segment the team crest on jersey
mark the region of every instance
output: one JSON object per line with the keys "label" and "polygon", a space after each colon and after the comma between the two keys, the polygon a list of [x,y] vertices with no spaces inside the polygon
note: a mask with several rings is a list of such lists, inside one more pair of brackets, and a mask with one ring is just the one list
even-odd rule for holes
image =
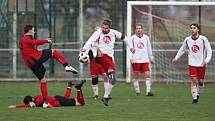
{"label": "team crest on jersey", "polygon": [[192,48],[192,52],[197,53],[200,49],[201,48],[197,45],[193,45]]}
{"label": "team crest on jersey", "polygon": [[141,42],[137,44],[137,46],[139,49],[143,49],[144,48],[144,44]]}
{"label": "team crest on jersey", "polygon": [[104,36],[103,38],[103,42],[107,44],[109,44],[111,41],[111,37],[109,36]]}

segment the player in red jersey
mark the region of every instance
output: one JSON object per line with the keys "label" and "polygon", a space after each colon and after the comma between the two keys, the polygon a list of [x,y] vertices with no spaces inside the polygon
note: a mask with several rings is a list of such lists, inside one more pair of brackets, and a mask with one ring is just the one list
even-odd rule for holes
{"label": "player in red jersey", "polygon": [[34,29],[33,25],[26,25],[24,29],[25,34],[22,37],[19,43],[20,49],[20,51],[25,63],[32,71],[40,81],[41,83],[41,92],[43,97],[46,98],[47,98],[48,93],[47,92],[47,86],[45,76],[46,69],[45,68],[43,65],[43,63],[47,61],[48,59],[52,57],[54,58],[64,66],[66,71],[76,74],[79,72],[71,66],[69,66],[67,61],[64,56],[59,53],[56,49],[45,49],[41,51],[39,51],[37,50],[37,46],[40,45],[47,43],[51,43],[52,41],[50,38],[42,40],[36,40],[34,36],[35,34],[35,27]]}
{"label": "player in red jersey", "polygon": [[25,96],[24,101],[23,99],[24,104],[11,105],[7,107],[10,108],[27,108],[40,107],[49,108],[63,106],[82,106],[86,103],[85,102],[83,95],[82,90],[81,88],[86,81],[87,80],[82,80],[79,84],[75,85],[77,95],[76,93],[77,98],[71,98],[72,85],[73,85],[71,81],[68,82],[68,85],[65,92],[64,96],[57,95],[55,96],[47,96],[48,100],[48,105],[46,102],[43,97],[43,96],[40,95],[32,97],[33,96]]}

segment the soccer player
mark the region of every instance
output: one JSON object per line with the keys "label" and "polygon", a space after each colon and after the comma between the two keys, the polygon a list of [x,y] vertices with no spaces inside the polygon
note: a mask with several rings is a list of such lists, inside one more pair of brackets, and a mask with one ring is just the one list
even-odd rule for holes
{"label": "soccer player", "polygon": [[[114,54],[114,44],[117,38],[118,39],[123,39],[126,43],[127,37],[120,32],[111,28],[111,20],[104,20],[102,24],[102,28],[101,28],[94,32],[91,36],[87,41],[82,49],[82,51],[88,50],[90,49],[92,44],[97,41],[98,43],[98,47],[101,51],[102,52],[102,56],[98,58],[97,58],[96,62],[97,62],[103,66],[109,78],[109,92],[111,92],[113,86],[116,80],[115,77],[115,73],[116,67],[115,69]],[[108,103],[109,98],[108,95],[105,95],[102,99],[103,102],[106,106]]]}
{"label": "soccer player", "polygon": [[197,104],[199,99],[200,94],[202,91],[204,87],[204,82],[206,66],[209,62],[212,56],[212,50],[209,42],[207,38],[207,37],[204,36],[200,34],[201,29],[200,28],[198,24],[194,23],[190,25],[190,27],[192,35],[186,37],[182,45],[178,51],[175,57],[172,61],[174,63],[184,54],[186,49],[188,49],[188,60],[189,70],[189,74],[191,81],[191,86],[192,102],[193,104]]}
{"label": "soccer player", "polygon": [[[99,49],[100,48],[94,47],[90,50],[89,49],[88,55],[89,53],[90,67],[90,72],[92,79],[92,88],[94,95],[95,99],[97,99],[99,95],[98,82],[99,80],[98,79],[99,75],[102,75],[104,80],[104,87],[105,91],[104,93],[104,97],[109,96],[110,92],[109,80],[108,76],[105,71],[105,70],[101,64],[97,63],[96,59],[97,60],[101,55],[101,53]],[[96,51],[97,54],[95,58],[92,50],[93,48],[95,52]]]}
{"label": "soccer player", "polygon": [[62,106],[82,106],[86,103],[85,102],[83,95],[82,90],[81,88],[86,81],[87,80],[82,80],[79,84],[75,85],[76,91],[76,98],[71,98],[72,85],[73,85],[71,81],[68,82],[68,85],[65,92],[65,95],[63,96],[58,95],[54,96],[47,96],[49,104],[45,103],[46,102],[43,97],[43,96],[40,95],[32,97],[33,96],[25,96],[24,101],[23,99],[24,104],[11,105],[7,107],[10,108],[28,108],[39,107],[50,108]]}
{"label": "soccer player", "polygon": [[151,84],[152,84],[150,76],[150,63],[153,63],[154,61],[152,53],[151,44],[150,40],[148,36],[144,34],[143,25],[139,24],[137,24],[135,30],[135,34],[128,38],[128,42],[131,47],[133,47],[129,50],[132,52],[132,56],[131,61],[133,69],[133,77],[134,75],[133,83],[136,94],[138,96],[140,95],[139,78],[140,74],[143,73],[145,78],[146,92],[146,96],[151,96],[155,95],[151,92]]}
{"label": "soccer player", "polygon": [[52,57],[62,64],[65,68],[66,71],[76,74],[79,72],[71,66],[69,66],[67,61],[64,56],[59,53],[56,49],[45,49],[41,51],[39,51],[37,50],[37,46],[40,45],[47,43],[51,43],[52,41],[50,38],[42,40],[36,40],[34,36],[35,34],[35,27],[34,29],[33,25],[26,25],[24,28],[24,33],[25,33],[22,37],[19,43],[20,49],[20,51],[25,63],[32,71],[40,81],[41,83],[40,87],[42,95],[46,101],[48,94],[46,90],[47,90],[47,85],[45,77],[45,74],[46,70],[43,64],[45,62],[50,58]]}

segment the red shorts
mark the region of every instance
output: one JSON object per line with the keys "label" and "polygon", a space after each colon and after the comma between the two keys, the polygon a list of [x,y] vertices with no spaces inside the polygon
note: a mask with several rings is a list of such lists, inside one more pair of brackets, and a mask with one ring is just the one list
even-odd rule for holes
{"label": "red shorts", "polygon": [[91,77],[98,77],[98,75],[103,75],[101,74],[106,73],[104,69],[101,64],[99,64],[95,62],[90,62],[90,69]]}
{"label": "red shorts", "polygon": [[96,58],[96,62],[102,65],[102,66],[105,70],[107,74],[108,72],[109,69],[115,70],[116,67],[114,62],[112,58],[113,57],[111,57],[106,54],[104,54],[100,57]]}
{"label": "red shorts", "polygon": [[138,73],[143,73],[151,70],[149,68],[149,63],[132,63],[133,71],[135,73],[140,72]]}
{"label": "red shorts", "polygon": [[205,73],[206,67],[204,66],[205,67],[201,67],[189,66],[189,74],[191,79],[195,77],[197,77],[199,79],[204,79],[205,75]]}

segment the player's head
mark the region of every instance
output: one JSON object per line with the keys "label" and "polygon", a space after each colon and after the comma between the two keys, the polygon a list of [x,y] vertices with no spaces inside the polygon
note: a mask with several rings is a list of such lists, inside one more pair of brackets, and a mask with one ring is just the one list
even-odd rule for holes
{"label": "player's head", "polygon": [[144,33],[143,26],[143,25],[139,23],[137,24],[136,24],[135,28],[135,32],[138,37],[142,37],[143,33]]}
{"label": "player's head", "polygon": [[27,34],[34,36],[35,32],[35,29],[33,25],[26,25],[24,28],[24,33]]}
{"label": "player's head", "polygon": [[27,95],[29,96],[25,96],[24,101],[23,99],[24,104],[29,104],[29,103],[34,101],[34,97]]}
{"label": "player's head", "polygon": [[192,23],[190,26],[191,31],[193,36],[200,34],[200,30],[201,30],[199,25],[195,23]]}
{"label": "player's head", "polygon": [[110,32],[111,24],[111,20],[105,19],[106,20],[103,20],[102,27],[102,31],[105,35],[106,34]]}

